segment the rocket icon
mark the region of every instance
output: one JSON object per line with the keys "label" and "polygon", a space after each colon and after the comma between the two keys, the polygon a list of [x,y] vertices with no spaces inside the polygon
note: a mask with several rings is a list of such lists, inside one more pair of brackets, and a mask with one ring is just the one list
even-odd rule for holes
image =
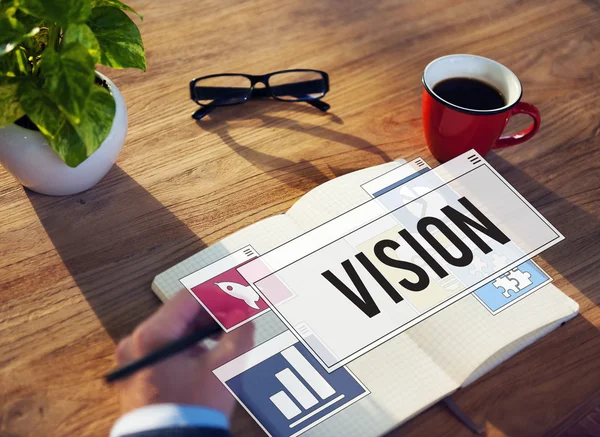
{"label": "rocket icon", "polygon": [[218,286],[222,291],[231,296],[237,299],[243,300],[250,307],[258,310],[259,308],[256,303],[261,297],[255,292],[251,286],[245,286],[241,284],[233,282],[215,282],[214,284]]}

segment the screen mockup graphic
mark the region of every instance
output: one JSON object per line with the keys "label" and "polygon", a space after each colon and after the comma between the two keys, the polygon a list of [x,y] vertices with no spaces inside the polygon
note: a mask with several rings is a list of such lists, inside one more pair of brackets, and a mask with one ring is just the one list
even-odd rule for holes
{"label": "screen mockup graphic", "polygon": [[429,170],[379,195],[375,198],[263,255],[237,269],[287,326],[328,371],[333,371],[495,279],[508,286],[515,278],[501,279],[502,275],[564,238],[539,213],[484,161],[464,155],[433,170]]}

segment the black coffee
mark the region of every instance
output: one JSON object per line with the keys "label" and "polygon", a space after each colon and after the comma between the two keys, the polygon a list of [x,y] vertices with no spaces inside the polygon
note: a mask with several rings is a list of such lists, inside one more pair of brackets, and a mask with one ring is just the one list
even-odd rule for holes
{"label": "black coffee", "polygon": [[460,107],[477,110],[489,110],[501,108],[506,105],[505,99],[501,92],[491,85],[477,79],[457,77],[444,80],[436,84],[433,88],[434,93],[444,100]]}

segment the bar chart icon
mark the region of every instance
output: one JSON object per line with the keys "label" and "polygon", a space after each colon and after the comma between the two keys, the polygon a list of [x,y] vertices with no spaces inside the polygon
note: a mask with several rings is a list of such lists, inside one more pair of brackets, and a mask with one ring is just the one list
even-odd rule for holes
{"label": "bar chart icon", "polygon": [[[305,382],[302,381],[290,368],[286,368],[274,375],[276,377],[291,396],[291,397],[283,390],[278,392],[270,398],[274,404],[287,419],[295,418],[301,415],[324,400],[333,396],[336,392],[331,386],[294,346],[293,346],[281,352],[282,355]],[[292,429],[319,412],[344,398],[343,394],[320,406],[320,408],[293,422],[289,425]],[[305,383],[313,390],[320,399],[313,395],[311,391]]]}
{"label": "bar chart icon", "polygon": [[366,387],[344,367],[330,373],[325,370],[291,332],[287,331],[262,344],[245,354],[214,370],[215,374],[269,435],[276,437],[293,437],[298,435],[368,394]]}
{"label": "bar chart icon", "polygon": [[[306,410],[312,407],[318,403],[318,400],[314,397],[310,391],[290,369],[286,368],[275,375],[276,377],[300,404]],[[285,394],[282,390],[280,393]]]}

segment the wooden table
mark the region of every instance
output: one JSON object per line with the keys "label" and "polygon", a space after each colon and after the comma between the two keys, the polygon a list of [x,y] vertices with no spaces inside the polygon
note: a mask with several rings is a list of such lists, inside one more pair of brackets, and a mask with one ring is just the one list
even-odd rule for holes
{"label": "wooden table", "polygon": [[[484,423],[490,436],[583,435],[584,428],[600,436],[600,274],[600,4],[598,0],[464,1],[331,1],[309,2],[273,0],[175,0],[168,2],[132,0],[131,4],[146,17],[140,26],[147,50],[148,72],[105,70],[123,92],[130,114],[128,139],[115,167],[95,188],[78,195],[56,199],[24,190],[8,173],[0,169],[0,436],[103,436],[120,413],[115,391],[102,383],[101,376],[114,365],[114,344],[160,305],[149,288],[154,275],[242,227],[288,209],[304,192],[333,177],[400,157],[410,159],[420,155],[435,165],[425,146],[420,124],[420,73],[429,61],[443,54],[469,52],[493,58],[511,67],[524,84],[524,99],[539,106],[543,120],[539,135],[526,145],[489,154],[489,161],[568,238],[536,259],[562,290],[579,303],[581,315],[454,396],[457,402],[475,421]],[[330,113],[324,115],[307,105],[258,101],[218,111],[198,124],[189,117],[195,106],[188,98],[188,82],[192,77],[221,72],[263,73],[295,66],[322,69],[331,75]],[[391,435],[471,435],[443,407],[434,407]],[[259,436],[262,432],[240,408],[233,421],[237,436]]]}

